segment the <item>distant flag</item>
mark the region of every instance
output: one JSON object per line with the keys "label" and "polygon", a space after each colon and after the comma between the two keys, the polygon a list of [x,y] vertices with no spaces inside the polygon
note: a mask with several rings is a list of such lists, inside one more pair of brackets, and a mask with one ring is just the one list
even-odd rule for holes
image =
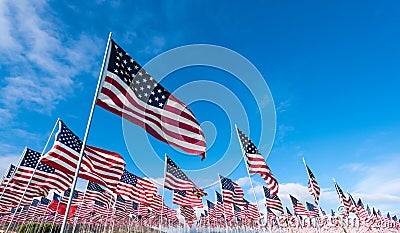
{"label": "distant flag", "polygon": [[332,208],[331,210],[331,216],[334,217],[335,217],[335,212]]}
{"label": "distant flag", "polygon": [[244,192],[241,187],[230,179],[222,176],[220,174],[220,182],[221,182],[223,198],[224,202],[230,203],[243,206],[245,203],[243,198],[244,194]]}
{"label": "distant flag", "polygon": [[321,208],[323,207],[320,207],[321,213],[324,217],[325,216],[327,215],[326,212]]}
{"label": "distant flag", "polygon": [[289,195],[291,199],[292,202],[295,215],[299,216],[303,216],[308,217],[308,213],[306,209],[296,198],[291,195]]}
{"label": "distant flag", "polygon": [[97,100],[97,104],[107,110],[124,118],[141,127],[157,139],[191,154],[201,155],[204,159],[206,150],[206,142],[201,127],[188,107],[182,102],[176,98],[150,76],[140,65],[112,40],[109,50],[109,58],[102,88]]}
{"label": "distant flag", "polygon": [[113,194],[104,189],[98,184],[94,182],[90,181],[89,181],[87,185],[86,193],[85,198],[86,199],[93,201],[97,201],[109,206],[113,203],[115,198],[114,198]]}
{"label": "distant flag", "polygon": [[189,206],[199,208],[203,208],[202,199],[202,198],[197,196],[190,191],[186,191],[184,190],[182,191],[178,190],[174,190],[173,193],[173,204],[175,204],[181,206]]}
{"label": "distant flag", "polygon": [[263,186],[264,194],[264,195],[266,199],[266,204],[267,208],[273,209],[278,211],[282,213],[284,212],[283,207],[281,201],[277,195],[271,195],[268,187]]}
{"label": "distant flag", "polygon": [[349,198],[348,201],[350,203],[349,212],[357,213],[357,205],[355,201],[350,193],[348,193]]}
{"label": "distant flag", "polygon": [[180,206],[180,213],[184,218],[186,223],[191,227],[192,227],[192,224],[197,220],[195,212],[193,208],[193,207],[184,206]]}
{"label": "distant flag", "polygon": [[318,217],[319,213],[318,208],[314,205],[308,202],[306,202],[307,209],[310,216],[313,217]]}
{"label": "distant flag", "polygon": [[313,174],[311,170],[308,166],[303,157],[303,161],[307,171],[308,177],[309,175],[308,185],[308,189],[310,193],[314,198],[316,204],[318,205],[320,193],[321,191],[319,186],[316,180],[316,178],[314,174]]}
{"label": "distant flag", "polygon": [[364,221],[368,218],[368,214],[366,210],[364,209],[364,205],[361,200],[362,199],[359,199],[357,205],[357,209],[360,220]]}
{"label": "distant flag", "polygon": [[237,127],[237,131],[240,142],[245,160],[248,166],[249,174],[259,174],[265,181],[272,195],[277,194],[279,188],[278,183],[276,179],[273,175],[264,158],[259,151],[252,141],[241,131]]}
{"label": "distant flag", "polygon": [[207,195],[203,190],[196,186],[192,180],[190,180],[184,172],[167,156],[166,157],[166,167],[164,185],[165,188],[172,190],[190,191],[192,192],[199,197]]}
{"label": "distant flag", "polygon": [[224,209],[223,203],[224,205],[223,199],[221,194],[216,191],[215,190],[216,196],[216,202],[215,209],[216,217],[219,218],[223,215]]}
{"label": "distant flag", "polygon": [[[79,177],[85,179],[98,183],[106,187],[112,191],[116,190],[118,182],[120,179],[125,166],[125,161],[119,154],[102,149],[90,146],[86,146],[79,174]],[[55,135],[55,139],[54,144],[50,151],[43,156],[41,161],[45,164],[49,165],[69,175],[74,175],[76,170],[82,146],[82,142],[66,125],[63,121],[58,120],[58,131]]]}
{"label": "distant flag", "polygon": [[260,215],[258,209],[258,205],[254,203],[250,203],[249,201],[245,200],[244,200],[246,204],[245,204],[244,208],[246,215],[246,217],[256,221],[259,219]]}
{"label": "distant flag", "polygon": [[334,183],[334,184],[339,197],[340,203],[343,204],[343,205],[345,209],[345,213],[348,212],[349,208],[350,208],[351,204],[347,198],[346,197],[344,193],[337,183],[336,182],[335,180]]}
{"label": "distant flag", "polygon": [[370,214],[371,216],[371,211],[368,204],[367,205],[366,210],[369,216]]}
{"label": "distant flag", "polygon": [[115,192],[115,193],[131,199],[136,202],[147,204],[151,203],[155,194],[157,194],[157,187],[150,181],[146,179],[141,178],[126,170],[124,170]]}

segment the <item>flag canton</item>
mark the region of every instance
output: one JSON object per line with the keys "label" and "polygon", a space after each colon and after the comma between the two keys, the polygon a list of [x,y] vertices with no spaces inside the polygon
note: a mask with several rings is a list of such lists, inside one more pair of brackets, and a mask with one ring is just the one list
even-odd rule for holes
{"label": "flag canton", "polygon": [[138,98],[144,102],[155,107],[163,109],[167,101],[170,94],[167,90],[158,83],[131,57],[120,47],[113,41],[112,42],[110,56],[108,66],[108,71],[113,73],[117,75],[120,79],[130,87]]}
{"label": "flag canton", "polygon": [[216,191],[216,196],[217,202],[222,203],[223,203],[222,195]]}
{"label": "flag canton", "polygon": [[95,201],[94,204],[100,206],[100,207],[104,207],[105,205],[105,204],[99,201]]}
{"label": "flag canton", "polygon": [[61,196],[55,193],[53,193],[53,200],[57,202],[60,202],[61,200]]}
{"label": "flag canton", "polygon": [[276,195],[271,195],[270,193],[270,189],[267,187],[263,186],[265,196],[267,199],[280,200],[278,196],[275,194]]}
{"label": "flag canton", "polygon": [[125,203],[125,199],[123,199],[121,195],[118,194],[117,197],[117,201],[120,202]]}
{"label": "flag canton", "polygon": [[247,209],[248,209],[250,202],[245,199],[243,199],[245,203],[244,208]]}
{"label": "flag canton", "polygon": [[[69,197],[71,192],[71,188],[68,189],[64,191],[64,195],[65,197]],[[73,199],[77,199],[79,194],[79,191],[75,190],[74,189],[73,195]]]}
{"label": "flag canton", "polygon": [[294,207],[296,207],[298,204],[298,200],[294,197],[290,195],[291,200]]}
{"label": "flag canton", "polygon": [[310,178],[315,179],[315,177],[310,168],[306,165],[306,168],[310,177]]}
{"label": "flag canton", "polygon": [[289,207],[286,207],[286,211],[288,215],[292,215],[292,214],[288,208]]}
{"label": "flag canton", "polygon": [[133,201],[132,202],[132,207],[134,210],[138,210],[138,206],[139,204]]}
{"label": "flag canton", "polygon": [[307,208],[307,210],[311,212],[315,212],[315,208],[313,204],[306,202]]}
{"label": "flag canton", "polygon": [[45,197],[42,197],[40,202],[42,205],[46,205],[46,206],[50,204],[50,200]]}
{"label": "flag canton", "polygon": [[28,148],[27,148],[20,165],[21,166],[32,168],[35,168],[41,156],[42,155],[38,152],[32,150]]}
{"label": "flag canton", "polygon": [[174,194],[177,194],[183,197],[186,197],[186,191],[182,190],[174,190]]}
{"label": "flag canton", "polygon": [[364,204],[362,203],[361,199],[359,199],[357,205],[361,207],[362,208],[364,208]]}
{"label": "flag canton", "polygon": [[207,216],[208,216],[208,211],[206,210],[204,210],[204,215]]}
{"label": "flag canton", "polygon": [[169,173],[173,175],[175,177],[181,180],[187,181],[189,180],[188,178],[180,168],[168,157],[167,158],[167,173]]}
{"label": "flag canton", "polygon": [[40,162],[38,165],[37,170],[44,172],[53,174],[55,171],[56,170],[52,167],[48,165],[44,164]]}
{"label": "flag canton", "polygon": [[89,190],[97,192],[103,193],[104,190],[99,186],[101,185],[98,185],[98,184],[91,181],[89,181],[87,188]]}
{"label": "flag canton", "polygon": [[236,212],[240,212],[241,210],[239,207],[234,204],[233,205],[234,211]]}
{"label": "flag canton", "polygon": [[136,186],[137,180],[137,179],[136,175],[133,174],[126,170],[125,169],[121,177],[120,182],[122,182],[126,184],[129,184],[133,186]]}
{"label": "flag canton", "polygon": [[260,153],[257,148],[254,144],[243,132],[238,129],[238,131],[241,143],[246,153],[253,154],[260,154]]}
{"label": "flag canton", "polygon": [[12,164],[10,164],[10,166],[6,175],[6,178],[11,178],[14,173],[16,169],[16,168],[17,167]]}
{"label": "flag canton", "polygon": [[228,190],[232,192],[235,192],[235,187],[233,185],[232,179],[231,181],[229,178],[227,178],[220,176],[221,179],[222,189]]}
{"label": "flag canton", "polygon": [[37,207],[39,203],[39,200],[38,199],[34,199],[31,204],[31,206]]}
{"label": "flag canton", "polygon": [[59,122],[59,126],[60,126],[59,130],[56,135],[56,141],[60,142],[65,145],[77,152],[80,153],[80,151],[82,147],[82,142],[79,138],[79,137],[74,134],[60,119]]}
{"label": "flag canton", "polygon": [[214,209],[214,203],[210,202],[212,201],[207,200],[207,205],[209,209]]}

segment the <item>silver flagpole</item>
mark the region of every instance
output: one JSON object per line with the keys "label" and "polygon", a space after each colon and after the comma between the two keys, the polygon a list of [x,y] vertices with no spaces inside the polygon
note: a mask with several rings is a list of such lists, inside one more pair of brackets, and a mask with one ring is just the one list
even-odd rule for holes
{"label": "silver flagpole", "polygon": [[[257,206],[260,219],[260,220],[262,219],[261,214],[260,210],[259,212],[259,207],[255,192],[254,188],[250,174],[246,156],[244,156],[245,151],[241,142],[239,135],[238,129],[235,123],[235,127],[237,134],[239,142],[242,152],[242,154],[244,158],[244,163],[245,163],[248,174],[248,175],[252,189],[253,193]],[[268,208],[266,204],[266,223],[268,227]]]}
{"label": "silver flagpole", "polygon": [[165,160],[164,158],[165,163],[164,170],[164,177],[162,189],[162,200],[161,200],[162,202],[161,213],[159,225],[159,230],[161,233],[162,225],[163,215],[164,199],[165,190],[164,185],[165,187],[165,181],[167,166],[167,154],[165,154]]}
{"label": "silver flagpole", "polygon": [[[83,157],[84,151],[90,128],[97,99],[101,84],[103,80],[104,76],[104,69],[105,65],[108,61],[109,57],[109,50],[112,34],[110,31],[109,35],[106,48],[103,59],[103,61],[100,72],[97,85],[92,104],[89,116],[85,133],[82,143],[82,147],[80,152],[79,159],[71,188],[71,195],[74,192],[76,185]],[[68,215],[72,202],[73,198],[73,194],[69,198],[61,229],[59,233],[63,233],[65,231],[67,223]]]}
{"label": "silver flagpole", "polygon": [[[18,209],[19,209],[27,191],[29,186],[36,171],[40,162],[40,159],[39,159],[31,176],[27,184],[23,194],[17,206],[16,210],[13,215],[9,224],[6,230],[6,232],[9,232],[10,228],[10,227],[12,224],[12,222],[14,219]],[[59,121],[59,118],[58,118],[55,124],[47,141],[42,151],[41,156],[42,157],[49,143],[54,132]],[[22,160],[21,161],[22,163]]]}

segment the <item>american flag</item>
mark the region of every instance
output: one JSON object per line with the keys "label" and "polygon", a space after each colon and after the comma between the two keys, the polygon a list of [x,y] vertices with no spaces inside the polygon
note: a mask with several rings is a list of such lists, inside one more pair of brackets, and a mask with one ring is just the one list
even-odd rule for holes
{"label": "american flag", "polygon": [[200,155],[205,158],[206,144],[204,135],[200,126],[193,114],[186,105],[176,98],[157,82],[131,57],[120,47],[112,40],[109,52],[109,58],[103,86],[97,100],[97,104],[109,111],[122,117],[143,128],[150,134],[159,140],[178,148],[190,154]]}
{"label": "american flag", "polygon": [[195,195],[199,197],[206,196],[207,194],[201,189],[195,185],[193,181],[189,179],[186,175],[167,155],[166,157],[166,170],[165,174],[164,187],[168,189],[173,190],[190,191],[194,193]]}
{"label": "american flag", "polygon": [[220,174],[220,181],[222,186],[222,190],[223,198],[224,202],[236,204],[242,207],[245,203],[243,199],[244,193],[240,186],[234,182],[230,179],[222,176]]}
{"label": "american flag", "polygon": [[318,208],[314,205],[308,202],[306,202],[307,209],[309,213],[309,216],[313,217],[317,217],[319,216],[319,212]]}
{"label": "american flag", "polygon": [[18,168],[17,168],[13,177],[10,181],[6,191],[3,196],[2,201],[7,199],[18,203],[30,179],[31,181],[27,190],[23,201],[30,201],[30,198],[37,196],[46,196],[50,190],[56,190],[59,192],[63,191],[71,185],[72,181],[72,177],[60,171],[40,162],[39,162],[41,154],[26,147],[25,153],[23,154],[21,162]]}
{"label": "american flag", "polygon": [[[154,198],[150,205],[150,207],[154,210],[161,210],[163,207],[164,203],[162,198],[163,197],[157,194],[153,196],[155,197]],[[159,211],[156,213],[160,213]]]}
{"label": "american flag", "polygon": [[125,169],[118,184],[118,187],[115,193],[131,199],[136,202],[147,204],[151,203],[155,194],[157,194],[157,187],[150,181],[146,179],[141,178],[126,170]]}
{"label": "american flag", "polygon": [[264,193],[266,200],[266,204],[267,208],[273,209],[278,211],[282,213],[284,212],[281,200],[279,198],[275,193],[275,195],[271,195],[270,191],[268,187],[263,186]]}
{"label": "american flag", "polygon": [[246,216],[246,214],[244,210],[242,212],[242,209],[236,205],[234,203],[233,207],[234,213],[238,221],[240,221],[244,220],[244,219]]}
{"label": "american flag", "polygon": [[256,203],[250,203],[249,201],[245,200],[245,204],[246,203],[244,207],[247,219],[257,221],[259,219],[260,215],[258,209],[258,207]]}
{"label": "american flag", "polygon": [[292,202],[295,215],[299,216],[303,216],[308,217],[308,213],[306,209],[296,198],[291,195],[289,195],[291,199]]}
{"label": "american flag", "polygon": [[348,193],[348,202],[350,203],[349,212],[351,212],[356,213],[357,211],[357,205],[355,201],[350,193]]}
{"label": "american flag", "polygon": [[319,201],[320,191],[321,193],[320,188],[316,180],[316,179],[315,175],[314,175],[309,167],[305,164],[306,169],[309,177],[308,184],[308,189],[310,193],[314,198],[316,204],[318,204]]}
{"label": "american flag", "polygon": [[115,204],[115,208],[120,211],[124,211],[123,212],[127,210],[126,206],[126,202],[121,195],[117,195],[117,198]]}
{"label": "american flag", "polygon": [[195,221],[197,220],[195,212],[193,208],[193,207],[184,206],[180,206],[180,213],[184,218],[187,224],[191,227],[194,222]]}
{"label": "american flag", "polygon": [[10,163],[9,167],[6,172],[3,178],[0,188],[0,196],[1,198],[3,191],[4,193],[5,188],[7,188],[9,182],[13,176],[17,168],[15,165],[11,164]]}
{"label": "american flag", "polygon": [[[83,192],[78,190],[74,190],[72,200],[72,205],[79,205],[83,204],[84,198],[84,194]],[[64,191],[64,196],[61,200],[61,204],[65,204],[66,205],[68,203],[70,195],[71,195],[71,188],[68,188],[68,189]]]}
{"label": "american flag", "polygon": [[199,208],[203,208],[202,199],[202,198],[197,196],[190,191],[182,190],[184,191],[178,190],[174,190],[173,195],[173,204],[175,204],[181,206],[190,206]]}
{"label": "american flag", "polygon": [[209,218],[211,221],[215,221],[216,219],[215,207],[214,203],[210,202],[212,201],[207,200],[206,202],[207,202],[208,211],[209,215]]}
{"label": "american flag", "polygon": [[[115,190],[120,179],[125,165],[125,161],[119,154],[98,148],[89,146],[87,146],[84,153],[80,170],[79,177],[85,179],[98,183],[113,191]],[[59,129],[55,136],[54,144],[50,151],[44,155],[41,161],[45,164],[49,165],[69,175],[74,175],[76,170],[82,145],[82,141],[69,129],[63,121],[59,120],[58,123]]]}
{"label": "american flag", "polygon": [[247,163],[250,174],[259,174],[265,181],[270,190],[271,194],[273,195],[277,194],[279,189],[277,180],[273,175],[264,158],[259,151],[252,141],[241,131],[237,127],[237,131],[243,151],[243,154]]}
{"label": "american flag", "polygon": [[87,187],[85,198],[86,199],[88,200],[100,202],[106,205],[106,206],[110,206],[114,201],[114,196],[106,190],[101,187],[100,186],[100,185],[95,183],[91,181],[89,181]]}
{"label": "american flag", "polygon": [[348,212],[349,209],[351,205],[350,201],[347,199],[344,193],[337,183],[336,182],[335,180],[334,183],[334,184],[339,197],[340,203],[342,203],[345,209],[345,213]]}
{"label": "american flag", "polygon": [[368,212],[364,209],[364,205],[361,199],[359,199],[357,205],[358,216],[361,221],[366,221],[368,218]]}
{"label": "american flag", "polygon": [[223,203],[224,205],[223,199],[221,194],[216,191],[215,190],[216,196],[216,201],[217,199],[215,206],[215,213],[217,218],[219,218],[223,215],[224,209]]}

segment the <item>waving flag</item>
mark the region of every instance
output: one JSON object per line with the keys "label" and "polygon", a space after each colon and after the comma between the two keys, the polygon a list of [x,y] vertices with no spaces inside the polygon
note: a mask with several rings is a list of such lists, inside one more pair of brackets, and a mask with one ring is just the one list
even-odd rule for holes
{"label": "waving flag", "polygon": [[315,176],[312,172],[311,170],[305,162],[304,158],[303,157],[303,161],[307,171],[307,173],[309,177],[308,185],[308,189],[310,193],[314,198],[316,204],[318,205],[320,193],[320,188],[316,180]]}
{"label": "waving flag", "polygon": [[273,209],[278,211],[282,213],[284,212],[283,207],[281,201],[277,195],[271,195],[268,187],[263,186],[264,193],[266,200],[266,204],[267,208]]}
{"label": "waving flag", "polygon": [[114,201],[114,196],[106,190],[101,187],[100,186],[100,185],[95,183],[91,181],[89,181],[87,187],[85,198],[86,199],[92,201],[97,201],[102,203],[106,205],[107,207],[111,205]]}
{"label": "waving flag", "polygon": [[292,202],[295,215],[300,216],[308,217],[308,213],[306,209],[296,198],[291,195],[289,195],[291,199]]}
{"label": "waving flag", "polygon": [[151,203],[155,194],[157,194],[157,188],[151,181],[141,178],[126,170],[124,170],[121,179],[118,184],[118,187],[115,193],[129,198],[136,202],[147,204]]}
{"label": "waving flag", "polygon": [[309,216],[314,217],[318,217],[319,213],[319,212],[318,208],[314,205],[310,203],[306,202],[307,209],[309,214]]}
{"label": "waving flag", "polygon": [[186,105],[176,98],[157,82],[131,57],[120,47],[112,40],[109,52],[109,58],[102,88],[97,100],[97,104],[109,111],[122,117],[143,128],[150,134],[159,140],[178,148],[190,154],[200,155],[205,159],[206,144],[203,132],[199,124],[192,113]]}
{"label": "waving flag", "polygon": [[335,180],[334,183],[334,184],[339,197],[340,203],[342,203],[345,209],[345,213],[348,212],[351,206],[351,202],[347,199],[344,193],[337,183],[336,182]]}
{"label": "waving flag", "polygon": [[181,206],[188,206],[200,208],[203,208],[202,199],[194,194],[190,191],[186,191],[174,190],[173,195],[173,204],[175,204]]}
{"label": "waving flag", "polygon": [[186,175],[167,155],[166,158],[166,170],[165,174],[164,187],[171,190],[190,191],[194,193],[199,197],[207,195],[204,191],[195,185],[193,181],[189,179]]}
{"label": "waving flag", "polygon": [[245,205],[245,202],[243,198],[244,194],[244,193],[240,186],[234,182],[230,179],[222,176],[220,174],[220,181],[222,186],[222,190],[223,198],[224,202],[229,203],[235,204],[241,206]]}
{"label": "waving flag", "polygon": [[[85,179],[98,183],[113,191],[115,190],[123,172],[125,165],[125,161],[119,154],[94,147],[86,146],[80,170],[79,177]],[[42,162],[63,172],[70,175],[74,175],[76,170],[82,145],[82,141],[60,120],[58,122],[59,129],[55,136],[54,144],[50,151],[42,157]]]}
{"label": "waving flag", "polygon": [[257,148],[249,138],[241,131],[237,127],[237,131],[241,145],[243,154],[245,158],[248,168],[250,174],[259,174],[265,181],[272,195],[278,194],[278,183],[267,164],[265,160]]}
{"label": "waving flag", "polygon": [[221,194],[216,191],[215,190],[216,196],[216,201],[217,199],[215,206],[215,213],[217,218],[219,218],[223,215],[224,209],[224,204],[223,199]]}

